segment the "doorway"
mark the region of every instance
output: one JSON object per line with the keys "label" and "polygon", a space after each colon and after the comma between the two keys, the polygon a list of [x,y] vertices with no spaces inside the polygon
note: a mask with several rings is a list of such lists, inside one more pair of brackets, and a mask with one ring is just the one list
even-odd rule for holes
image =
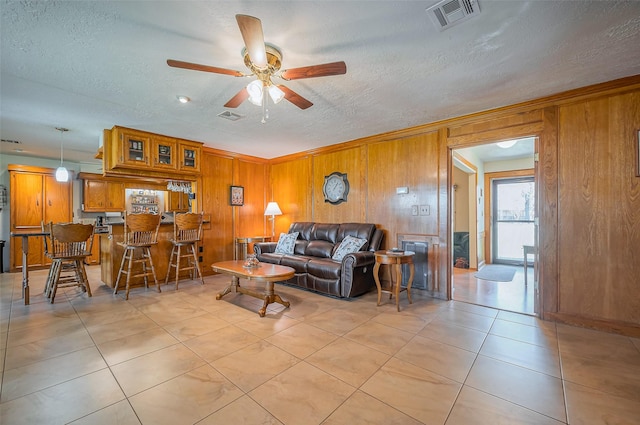
{"label": "doorway", "polygon": [[492,209],[492,258],[494,264],[506,264],[522,266],[524,261],[523,246],[534,246],[535,185],[534,176],[529,177],[496,179],[492,180],[492,200],[490,208]]}
{"label": "doorway", "polygon": [[[514,312],[535,315],[537,306],[535,298],[537,284],[530,258],[526,281],[523,263],[523,246],[534,246],[536,229],[534,224],[537,211],[535,203],[535,165],[536,137],[511,140],[508,148],[501,148],[496,142],[465,148],[457,148],[452,151],[451,195],[452,203],[450,211],[452,263],[451,284],[451,297],[455,300]],[[455,264],[464,240],[468,241],[469,260],[466,265],[461,261]],[[487,273],[500,268],[507,269],[506,278],[493,276]],[[460,228],[460,220],[468,229]],[[467,210],[470,215],[467,219],[464,214]]]}

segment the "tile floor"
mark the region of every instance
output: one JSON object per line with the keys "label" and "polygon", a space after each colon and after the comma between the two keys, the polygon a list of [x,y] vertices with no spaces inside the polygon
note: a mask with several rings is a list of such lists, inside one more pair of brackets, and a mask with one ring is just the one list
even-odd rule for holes
{"label": "tile floor", "polygon": [[377,308],[375,292],[351,301],[338,300],[277,284],[277,290],[292,303],[289,309],[273,304],[263,319],[256,314],[261,302],[248,296],[231,293],[217,302],[214,295],[228,283],[225,276],[207,276],[205,285],[183,280],[177,292],[169,284],[160,295],[153,290],[134,289],[128,302],[99,283],[99,268],[88,268],[94,296],[90,298],[75,288],[65,289],[51,306],[41,295],[46,271],[32,272],[32,305],[24,306],[20,294],[21,274],[0,274],[0,421],[3,425],[26,424],[323,424],[327,425],[392,424],[640,424],[640,340],[541,321],[531,317],[456,301],[446,302],[431,299],[415,291],[412,306],[402,294],[402,313],[390,301]]}

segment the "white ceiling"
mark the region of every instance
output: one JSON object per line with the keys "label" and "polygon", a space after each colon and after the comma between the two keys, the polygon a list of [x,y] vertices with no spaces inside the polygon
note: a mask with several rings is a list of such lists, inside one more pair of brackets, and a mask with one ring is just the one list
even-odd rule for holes
{"label": "white ceiling", "polygon": [[[59,158],[62,140],[66,160],[92,161],[98,147],[102,129],[118,125],[204,142],[206,146],[267,158],[271,158],[546,96],[554,93],[640,73],[640,1],[509,1],[479,0],[481,15],[441,32],[436,29],[424,11],[436,1],[1,1],[0,138],[21,141],[20,145],[2,142],[0,153],[13,153],[17,146],[26,155]],[[250,80],[168,67],[167,58],[245,71],[240,53],[244,45],[234,17],[239,13],[261,18],[266,41],[282,48],[284,69],[344,60],[347,65],[347,75],[290,81],[284,84],[315,104],[304,111],[285,101],[271,107],[268,123],[261,125],[262,109],[246,102],[233,111],[245,117],[234,122],[217,117],[226,102]],[[175,95],[186,95],[193,100],[185,105],[178,103]],[[54,127],[67,127],[70,131],[62,136]]]}

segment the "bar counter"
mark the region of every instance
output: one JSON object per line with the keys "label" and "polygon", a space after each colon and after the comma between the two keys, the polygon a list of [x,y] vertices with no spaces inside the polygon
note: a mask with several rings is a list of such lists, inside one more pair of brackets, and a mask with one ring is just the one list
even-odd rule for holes
{"label": "bar counter", "polygon": [[[113,288],[117,279],[124,251],[124,247],[117,243],[124,241],[124,227],[123,223],[109,223],[110,230],[109,235],[103,235],[100,244],[101,252],[100,256],[101,262],[101,280],[106,284]],[[161,223],[158,235],[158,243],[151,247],[151,254],[157,278],[159,283],[163,283],[166,277],[172,246],[170,239],[173,237],[173,223]],[[143,286],[144,282],[143,278],[131,278],[131,287]],[[124,289],[124,281],[121,281],[120,286]],[[151,287],[155,284],[149,281],[149,286]],[[122,279],[126,279],[126,275],[122,275]]]}

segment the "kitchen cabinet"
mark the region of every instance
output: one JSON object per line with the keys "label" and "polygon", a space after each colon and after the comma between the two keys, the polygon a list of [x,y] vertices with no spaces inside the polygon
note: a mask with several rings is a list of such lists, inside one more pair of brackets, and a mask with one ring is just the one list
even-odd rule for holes
{"label": "kitchen cabinet", "polygon": [[[43,224],[72,221],[72,186],[71,179],[67,182],[56,182],[55,177],[55,169],[17,165],[9,165],[10,183],[10,227],[12,232],[25,231],[40,231]],[[42,237],[29,237],[29,254],[28,263],[30,267],[42,267],[50,263],[44,254],[44,241]],[[22,253],[21,238],[11,238],[10,261],[10,271],[17,271],[22,265]]]}
{"label": "kitchen cabinet", "polygon": [[176,192],[168,191],[165,200],[165,212],[179,212],[181,213],[190,211],[189,203],[189,194],[182,192]]}
{"label": "kitchen cabinet", "polygon": [[203,143],[181,139],[172,138],[167,136],[116,126],[109,130],[104,130],[103,167],[106,176],[125,175],[133,175],[143,177],[170,178],[178,180],[194,180],[195,176],[200,174],[202,147]]}
{"label": "kitchen cabinet", "polygon": [[125,188],[123,182],[115,182],[103,180],[97,180],[85,179],[83,185],[83,211],[88,212],[120,212],[125,210]]}
{"label": "kitchen cabinet", "polygon": [[199,144],[183,142],[179,144],[180,156],[179,169],[182,171],[200,173],[200,165],[201,147]]}
{"label": "kitchen cabinet", "polygon": [[150,154],[150,138],[143,133],[131,130],[121,130],[114,133],[116,138],[117,153],[116,157],[117,165],[122,167],[133,168],[148,167],[151,165]]}
{"label": "kitchen cabinet", "polygon": [[152,145],[153,167],[168,170],[177,170],[178,154],[177,141],[166,137],[156,136],[151,139]]}

